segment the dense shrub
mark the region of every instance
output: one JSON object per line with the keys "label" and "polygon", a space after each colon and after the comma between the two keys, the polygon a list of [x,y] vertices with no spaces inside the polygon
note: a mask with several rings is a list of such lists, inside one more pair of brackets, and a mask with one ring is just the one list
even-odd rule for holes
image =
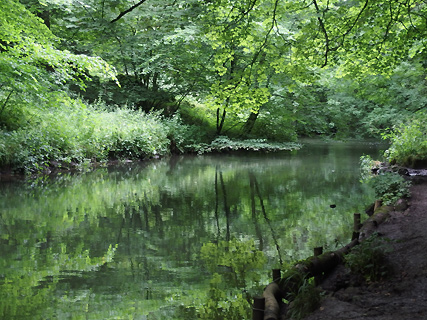
{"label": "dense shrub", "polygon": [[200,154],[214,152],[222,153],[220,152],[241,151],[261,151],[265,152],[276,151],[281,151],[285,150],[288,151],[297,150],[301,148],[300,144],[292,142],[283,143],[275,142],[270,142],[265,139],[256,139],[236,140],[232,140],[226,136],[220,136],[215,139],[209,144],[201,143],[190,145],[188,146],[190,151]]}
{"label": "dense shrub", "polygon": [[167,136],[171,143],[170,148],[172,153],[194,152],[194,146],[200,146],[202,141],[206,140],[206,132],[203,131],[201,127],[199,127],[192,125],[184,125],[181,119],[181,117],[178,113],[169,118],[165,118],[163,122],[167,128]]}
{"label": "dense shrub", "polygon": [[[371,187],[375,193],[375,199],[382,200],[385,205],[394,205],[399,199],[411,196],[410,195],[410,190],[411,182],[404,179],[401,175],[396,172],[386,172],[381,168],[382,164],[380,161],[375,161],[368,155],[360,156],[360,164],[362,181]],[[379,172],[379,174],[375,174],[374,172]]]}
{"label": "dense shrub", "polygon": [[390,240],[380,238],[376,232],[373,235],[364,241],[358,246],[352,249],[351,253],[345,256],[345,262],[352,272],[364,276],[367,281],[377,281],[389,275],[390,271],[386,259],[386,253],[391,252],[391,247],[386,243]]}
{"label": "dense shrub", "polygon": [[410,167],[415,166],[417,162],[427,160],[427,112],[418,112],[410,121],[397,127],[390,133],[382,135],[386,139],[390,139],[391,143],[390,148],[386,151],[385,155],[390,162]]}
{"label": "dense shrub", "polygon": [[179,148],[183,149],[191,128],[181,124],[179,116],[165,121],[158,113],[150,114],[125,108],[108,109],[105,105],[100,104],[87,106],[80,101],[58,96],[50,103],[51,107],[45,110],[41,114],[35,115],[29,124],[14,131],[2,131],[0,137],[0,165],[26,171],[38,171],[53,164],[63,166],[73,163],[82,163],[94,161],[105,161],[109,159],[140,159],[169,153],[169,149],[172,139]]}
{"label": "dense shrub", "polygon": [[410,195],[409,190],[411,183],[407,181],[401,176],[397,173],[387,172],[388,173],[378,175],[368,180],[368,184],[375,190],[376,199],[382,200],[384,204],[388,205],[392,205],[401,198],[407,197]]}

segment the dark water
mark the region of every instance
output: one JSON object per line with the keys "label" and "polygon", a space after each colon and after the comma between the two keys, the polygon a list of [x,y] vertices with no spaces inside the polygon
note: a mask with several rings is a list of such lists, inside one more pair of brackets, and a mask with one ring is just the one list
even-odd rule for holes
{"label": "dark water", "polygon": [[96,169],[91,172],[46,177],[17,183],[1,183],[0,191],[0,319],[185,319],[189,318],[212,319],[241,319],[251,315],[247,299],[262,292],[262,287],[269,282],[269,269],[284,267],[290,262],[310,256],[313,248],[319,246],[331,249],[346,244],[350,237],[353,212],[361,212],[373,199],[372,192],[360,184],[359,157],[365,153],[377,157],[381,146],[367,142],[323,143],[315,142],[296,152],[262,154],[250,153],[218,155],[174,157],[141,165],[130,165]]}

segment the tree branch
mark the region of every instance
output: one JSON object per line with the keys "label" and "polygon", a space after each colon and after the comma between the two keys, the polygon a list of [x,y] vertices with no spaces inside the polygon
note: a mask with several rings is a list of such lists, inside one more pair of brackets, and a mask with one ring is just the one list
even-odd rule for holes
{"label": "tree branch", "polygon": [[136,4],[128,9],[122,12],[114,19],[109,22],[112,23],[113,23],[117,21],[121,18],[128,13],[132,11],[139,6],[145,2],[147,0],[142,0]]}
{"label": "tree branch", "polygon": [[1,114],[4,110],[7,104],[9,99],[14,91],[15,90],[11,90],[8,95],[6,99],[1,108],[0,113]]}
{"label": "tree branch", "polygon": [[[351,31],[353,29],[360,18],[363,12],[364,12],[368,5],[369,0],[366,0],[365,4],[364,5],[358,14],[352,25],[350,27],[342,36],[341,45],[344,43],[345,38]],[[339,47],[335,48],[333,49],[339,49],[337,48]]]}
{"label": "tree branch", "polygon": [[400,8],[400,4],[398,8],[397,7],[397,12],[395,17],[393,16],[394,14],[392,6],[392,4],[390,1],[389,5],[390,19],[386,27],[383,38],[380,44],[380,46],[378,52],[378,56],[380,55],[387,40],[391,29],[393,24],[398,21],[398,15],[399,17],[401,6]]}
{"label": "tree branch", "polygon": [[322,19],[319,14],[320,14],[320,10],[316,0],[313,0],[313,3],[315,7],[317,14],[318,14],[317,19],[318,19],[321,30],[324,35],[325,39],[325,45],[324,62],[322,66],[320,67],[322,68],[326,66],[328,62],[328,55],[330,50],[329,45],[330,42],[328,34],[324,23]]}

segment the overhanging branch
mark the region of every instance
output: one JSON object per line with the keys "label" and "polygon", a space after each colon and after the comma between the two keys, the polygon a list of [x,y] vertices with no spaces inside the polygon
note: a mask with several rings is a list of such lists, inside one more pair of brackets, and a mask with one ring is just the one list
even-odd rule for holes
{"label": "overhanging branch", "polygon": [[122,12],[114,19],[109,22],[112,23],[113,23],[117,21],[121,18],[128,13],[132,11],[136,8],[138,7],[146,1],[147,0],[142,0],[136,4],[128,9]]}
{"label": "overhanging branch", "polygon": [[325,45],[324,62],[322,66],[320,67],[322,68],[326,66],[328,62],[328,55],[330,50],[329,45],[330,42],[328,34],[324,23],[321,17],[320,16],[320,10],[316,0],[312,0],[314,5],[318,16],[317,17],[321,30],[324,35],[325,41]]}
{"label": "overhanging branch", "polygon": [[1,108],[0,113],[1,114],[4,110],[11,96],[14,91],[15,90],[11,90],[8,95],[6,99]]}
{"label": "overhanging branch", "polygon": [[[364,5],[361,10],[360,10],[353,23],[350,27],[342,36],[341,46],[344,43],[345,39],[345,38],[353,29],[356,25],[363,13],[368,6],[368,4],[369,0],[366,0]],[[336,49],[338,49],[337,47]]]}

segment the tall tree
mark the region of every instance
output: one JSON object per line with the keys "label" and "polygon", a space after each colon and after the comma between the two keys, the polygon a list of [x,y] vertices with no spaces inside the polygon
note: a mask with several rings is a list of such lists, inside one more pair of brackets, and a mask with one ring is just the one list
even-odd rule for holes
{"label": "tall tree", "polygon": [[75,2],[68,5],[67,10],[59,11],[53,28],[55,33],[66,39],[65,45],[69,50],[86,52],[103,57],[118,69],[122,89],[117,90],[113,87],[109,87],[110,92],[115,92],[113,97],[104,97],[111,102],[122,105],[126,103],[148,110],[152,108],[166,108],[171,105],[174,109],[186,95],[196,92],[204,91],[208,71],[205,66],[208,55],[203,44],[203,37],[199,33],[197,23],[201,8],[197,1],[173,1],[169,0],[153,1],[141,1],[132,6],[126,1],[103,2],[92,0],[86,0],[82,2]]}

